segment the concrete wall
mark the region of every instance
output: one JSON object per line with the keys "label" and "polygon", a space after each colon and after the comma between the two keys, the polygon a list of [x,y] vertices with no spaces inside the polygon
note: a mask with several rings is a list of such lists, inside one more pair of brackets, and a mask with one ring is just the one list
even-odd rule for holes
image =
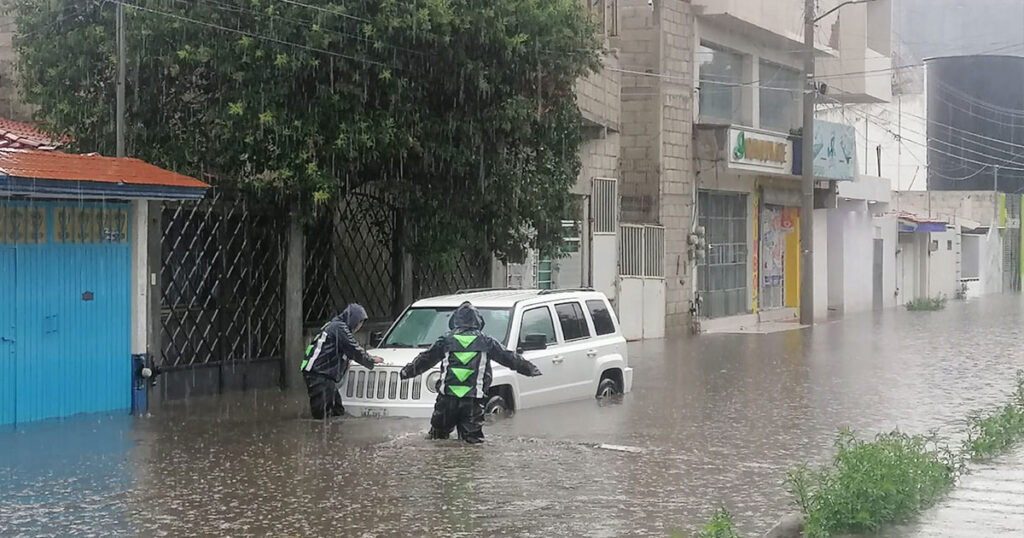
{"label": "concrete wall", "polygon": [[829,246],[831,242],[828,233],[828,210],[820,209],[814,211],[814,293],[815,304],[814,309],[814,319],[822,319],[828,316],[829,260],[832,250]]}
{"label": "concrete wall", "polygon": [[902,191],[893,193],[893,207],[898,210],[907,211],[926,217],[946,219],[958,218],[965,219],[979,223],[984,226],[992,225],[997,215],[999,198],[997,193],[989,191]]}
{"label": "concrete wall", "polygon": [[844,272],[843,276],[844,290],[844,313],[870,311],[874,305],[874,250],[875,228],[865,202],[857,202],[855,207],[846,208],[843,219],[846,229],[844,245]]}
{"label": "concrete wall", "polygon": [[990,228],[988,232],[983,239],[980,250],[980,284],[979,293],[984,294],[1002,293],[1003,289],[1003,246],[1001,233],[995,228]]}
{"label": "concrete wall", "polygon": [[843,212],[836,210],[827,210],[827,234],[828,242],[835,247],[828,251],[826,259],[828,264],[827,273],[827,302],[829,310],[843,312],[845,294],[843,293],[844,287],[844,242],[845,228],[843,220]]}
{"label": "concrete wall", "polygon": [[883,240],[883,269],[882,308],[896,307],[897,303],[896,291],[897,281],[896,252],[898,248],[898,229],[895,217],[891,216],[875,217],[873,219],[875,233],[873,237]]}

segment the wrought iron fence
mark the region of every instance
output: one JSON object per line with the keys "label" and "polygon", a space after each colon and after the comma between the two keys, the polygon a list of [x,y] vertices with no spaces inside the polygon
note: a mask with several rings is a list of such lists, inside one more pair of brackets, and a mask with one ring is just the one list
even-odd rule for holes
{"label": "wrought iron fence", "polygon": [[169,367],[207,365],[282,357],[284,342],[284,293],[287,216],[279,207],[259,203],[245,196],[212,188],[206,199],[196,202],[168,202],[163,205],[161,248],[161,348],[162,366]]}
{"label": "wrought iron fence", "polygon": [[305,253],[305,275],[303,297],[306,326],[319,325],[337,314],[347,303],[356,302],[365,307],[371,319],[376,321],[391,319],[391,304],[396,292],[393,282],[392,251],[392,238],[395,228],[395,212],[385,200],[373,193],[352,193],[344,198],[330,210],[324,211],[306,230]]}
{"label": "wrought iron fence", "polygon": [[413,263],[412,282],[404,283],[394,275],[393,258],[396,254],[393,238],[396,228],[396,212],[388,201],[372,192],[356,192],[345,196],[332,210],[323,211],[306,230],[305,259],[305,275],[303,297],[306,327],[316,326],[336,315],[347,303],[358,302],[365,307],[372,321],[388,321],[399,313],[393,307],[403,295],[403,286],[411,285],[413,299],[450,293],[460,289],[488,286],[490,281],[490,257],[476,253],[464,253],[450,263],[442,266]]}
{"label": "wrought iron fence", "polygon": [[451,263],[446,265],[414,265],[413,276],[414,298],[420,298],[453,293],[460,289],[484,288],[490,286],[490,271],[491,257],[482,253],[464,252]]}

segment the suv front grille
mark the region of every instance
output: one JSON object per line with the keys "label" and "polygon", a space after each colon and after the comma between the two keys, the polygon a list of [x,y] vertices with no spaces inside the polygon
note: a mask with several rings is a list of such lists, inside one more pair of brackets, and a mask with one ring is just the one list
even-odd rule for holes
{"label": "suv front grille", "polygon": [[347,376],[345,393],[347,397],[383,400],[420,400],[422,395],[422,376],[418,376],[412,380],[399,380],[399,371],[390,371],[379,368],[368,371],[350,371]]}

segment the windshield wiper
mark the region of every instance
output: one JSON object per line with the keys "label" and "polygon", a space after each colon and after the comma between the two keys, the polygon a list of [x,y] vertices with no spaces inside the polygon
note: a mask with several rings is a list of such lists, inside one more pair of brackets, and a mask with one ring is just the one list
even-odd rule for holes
{"label": "windshield wiper", "polygon": [[398,343],[385,343],[387,344],[382,344],[381,348],[393,348],[406,349],[416,347],[410,344]]}

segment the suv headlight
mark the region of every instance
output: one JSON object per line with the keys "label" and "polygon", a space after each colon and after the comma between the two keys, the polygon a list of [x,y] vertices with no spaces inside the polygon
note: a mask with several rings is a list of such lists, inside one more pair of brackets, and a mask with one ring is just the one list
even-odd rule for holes
{"label": "suv headlight", "polygon": [[432,393],[436,393],[440,379],[440,375],[441,375],[439,371],[434,371],[425,377],[425,382],[427,390]]}

